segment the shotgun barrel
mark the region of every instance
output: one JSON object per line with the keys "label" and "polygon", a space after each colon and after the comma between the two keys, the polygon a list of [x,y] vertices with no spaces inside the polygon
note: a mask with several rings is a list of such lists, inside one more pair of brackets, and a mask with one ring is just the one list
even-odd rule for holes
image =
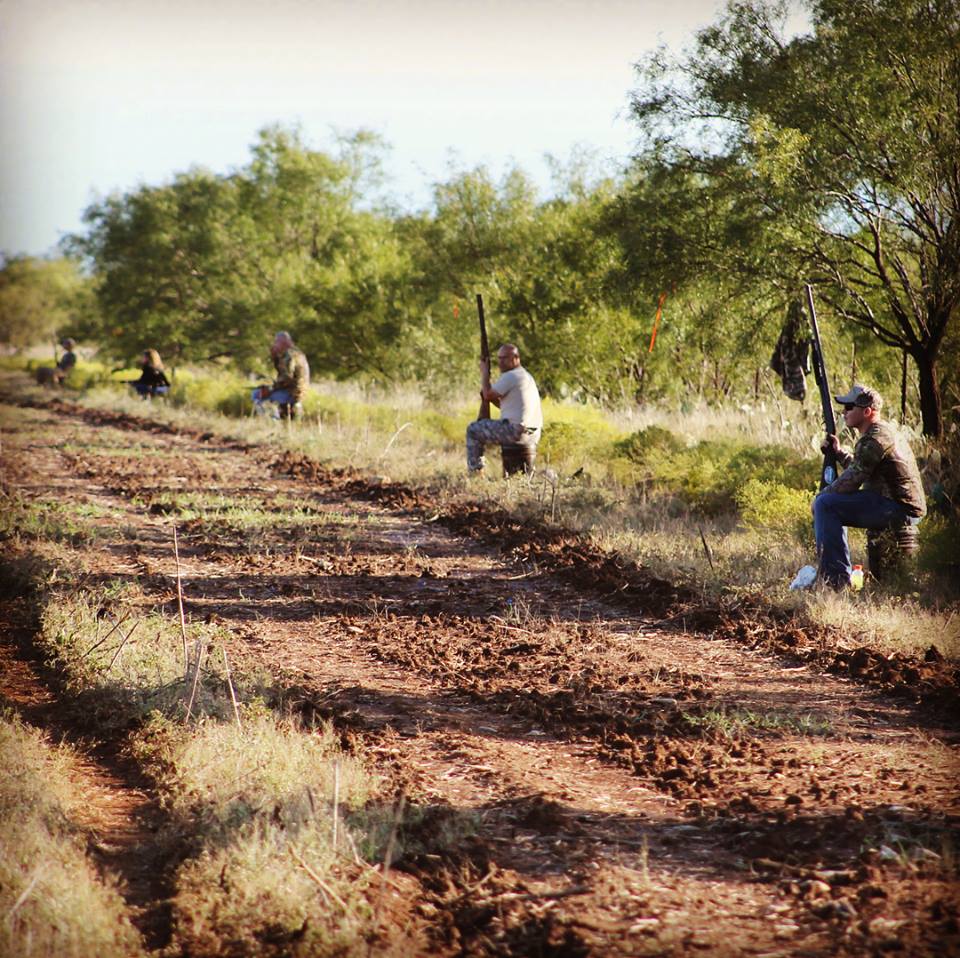
{"label": "shotgun barrel", "polygon": [[823,489],[835,479],[837,474],[837,464],[836,455],[830,443],[830,437],[836,435],[837,429],[832,397],[830,393],[812,289],[807,283],[805,289],[811,323],[812,333],[811,345],[812,349],[814,374],[819,391],[824,425],[828,448],[824,455],[823,466],[821,471],[820,488]]}
{"label": "shotgun barrel", "polygon": [[[481,355],[481,359],[486,361],[489,369],[490,357],[490,353],[482,295],[478,292],[476,296],[479,324]],[[478,419],[490,419],[490,402],[482,395]]]}

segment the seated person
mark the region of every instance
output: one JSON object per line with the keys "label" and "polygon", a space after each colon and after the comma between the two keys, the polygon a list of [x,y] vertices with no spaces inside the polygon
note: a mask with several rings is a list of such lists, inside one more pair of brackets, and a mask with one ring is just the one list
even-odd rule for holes
{"label": "seated person", "polygon": [[61,385],[75,366],[77,362],[77,357],[74,350],[76,344],[74,339],[67,337],[60,341],[60,345],[64,350],[55,367],[41,367],[37,369],[35,374],[37,382],[41,385]]}
{"label": "seated person", "polygon": [[61,340],[60,345],[63,347],[64,351],[57,364],[55,375],[55,379],[58,383],[62,383],[77,363],[77,357],[74,350],[76,344],[74,339],[68,337]]}
{"label": "seated person", "polygon": [[253,390],[252,397],[255,413],[266,413],[263,403],[270,402],[277,404],[276,418],[294,418],[297,409],[307,391],[310,379],[309,365],[303,352],[296,348],[291,336],[286,332],[278,332],[271,346],[270,353],[277,375],[272,385],[258,387]]}
{"label": "seated person", "polygon": [[165,395],[169,390],[170,384],[165,374],[163,363],[156,349],[149,349],[144,351],[140,364],[142,370],[140,380],[130,382],[139,395],[145,398],[157,395]]}
{"label": "seated person", "polygon": [[514,344],[501,345],[496,356],[501,376],[491,385],[489,361],[481,360],[481,397],[501,409],[500,419],[479,418],[469,424],[466,434],[466,449],[468,472],[475,474],[481,473],[485,466],[484,447],[489,444],[526,447],[533,451],[539,441],[543,423],[539,390],[533,377],[521,364],[519,350]]}
{"label": "seated person", "polygon": [[836,590],[850,586],[851,566],[846,528],[851,527],[879,530],[917,522],[926,514],[926,500],[921,478],[912,450],[891,424],[881,418],[882,399],[877,391],[863,385],[854,385],[848,394],[834,397],[843,407],[843,420],[846,426],[860,434],[852,453],[841,448],[837,436],[830,435],[822,448],[826,452],[831,447],[844,471],[813,500],[812,507],[821,581]]}

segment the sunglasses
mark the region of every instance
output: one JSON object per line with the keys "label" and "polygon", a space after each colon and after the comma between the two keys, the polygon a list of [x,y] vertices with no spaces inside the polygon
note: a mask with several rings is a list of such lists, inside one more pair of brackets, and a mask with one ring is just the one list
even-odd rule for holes
{"label": "sunglasses", "polygon": [[853,403],[843,403],[843,412],[849,412],[857,408],[859,408],[857,404]]}

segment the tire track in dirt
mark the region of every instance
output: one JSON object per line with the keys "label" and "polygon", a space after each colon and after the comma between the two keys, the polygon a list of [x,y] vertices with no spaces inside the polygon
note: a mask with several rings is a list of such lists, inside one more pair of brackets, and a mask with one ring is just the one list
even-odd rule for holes
{"label": "tire track in dirt", "polygon": [[[291,479],[263,479],[258,456],[227,458],[222,447],[181,437],[149,438],[183,459],[175,474],[123,469],[96,456],[94,443],[70,461],[80,475],[71,494],[85,497],[92,482],[104,489],[97,494],[137,519],[103,575],[136,571],[158,601],[169,601],[171,558],[162,533],[170,521],[146,504],[150,497],[198,481],[251,496],[296,495],[319,510],[347,514],[304,543],[252,542],[207,522],[185,529],[184,572],[191,609],[228,626],[238,638],[235,654],[284,673],[301,708],[331,717],[380,762],[391,761],[396,781],[419,801],[454,815],[469,811],[481,824],[468,856],[473,867],[457,880],[449,862],[410,861],[423,882],[447,946],[471,954],[509,954],[534,940],[567,954],[678,953],[704,946],[716,954],[832,954],[837,928],[853,933],[843,953],[868,954],[879,934],[870,933],[870,899],[854,901],[789,861],[775,862],[770,874],[750,873],[742,846],[804,822],[785,801],[810,768],[807,739],[782,737],[773,750],[765,740],[692,742],[718,753],[757,748],[756,762],[734,763],[732,784],[745,790],[756,808],[710,807],[674,775],[659,782],[642,755],[614,765],[603,759],[622,751],[597,732],[614,711],[633,709],[641,725],[623,732],[629,745],[669,729],[676,709],[754,700],[759,705],[788,697],[827,716],[832,730],[818,747],[829,750],[839,784],[856,760],[875,782],[866,808],[837,794],[824,824],[841,829],[852,820],[856,838],[904,793],[889,756],[899,748],[935,750],[899,708],[851,686],[698,637],[580,598],[562,583],[518,580],[496,554],[419,521]],[[531,690],[523,684],[543,671],[537,650],[508,651],[530,624],[568,640],[592,629],[613,654],[581,642],[572,657],[591,652],[593,663],[561,678],[564,697],[550,696],[549,677]],[[914,783],[927,789],[929,807],[956,802],[933,761]],[[469,650],[477,646],[478,628],[496,633],[499,643],[478,682]],[[611,694],[627,668],[645,673],[618,698]],[[781,761],[769,778],[758,786],[758,761]],[[665,718],[649,712],[652,699],[670,700]],[[492,875],[482,889],[462,900],[459,890]],[[495,679],[499,671],[521,675],[517,688]],[[522,617],[509,610],[503,593],[527,606]],[[492,905],[480,907],[489,888],[499,889]],[[128,503],[134,489],[146,497],[141,507]],[[882,768],[893,785],[875,784]],[[523,661],[532,657],[536,667],[524,675]],[[589,891],[564,899],[570,888]]]}
{"label": "tire track in dirt", "polygon": [[28,724],[45,733],[52,742],[68,741],[78,759],[75,767],[81,778],[75,784],[83,799],[71,822],[86,836],[88,854],[102,876],[118,878],[118,888],[129,909],[130,919],[150,951],[166,948],[172,935],[166,876],[169,852],[160,839],[165,817],[148,783],[133,764],[118,752],[114,743],[92,741],[87,737],[98,730],[87,728],[70,708],[69,699],[56,674],[45,667],[32,639],[38,626],[28,598],[9,594],[11,589],[0,568],[0,705],[10,708]]}
{"label": "tire track in dirt", "polygon": [[348,469],[331,469],[298,453],[286,451],[274,460],[274,467],[284,473],[338,489],[343,494],[438,520],[454,533],[497,546],[517,564],[532,569],[534,574],[568,582],[581,591],[612,599],[617,608],[643,615],[659,615],[687,623],[701,633],[723,638],[752,649],[762,649],[893,694],[927,711],[937,721],[948,721],[960,727],[960,667],[931,645],[923,656],[883,652],[865,645],[850,645],[839,628],[814,624],[786,611],[771,609],[763,597],[743,595],[731,603],[708,601],[688,587],[665,580],[620,555],[599,548],[582,535],[536,520],[522,519],[508,511],[476,502],[454,503],[437,510],[428,493],[397,483],[367,480]]}

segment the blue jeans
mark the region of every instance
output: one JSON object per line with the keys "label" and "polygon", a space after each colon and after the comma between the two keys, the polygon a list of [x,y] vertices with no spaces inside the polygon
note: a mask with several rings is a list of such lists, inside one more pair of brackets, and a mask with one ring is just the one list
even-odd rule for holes
{"label": "blue jeans", "polygon": [[293,404],[293,399],[288,390],[273,390],[266,398],[261,399],[259,393],[259,386],[252,391],[252,398],[255,404],[266,402],[271,402],[283,405]]}
{"label": "blue jeans", "polygon": [[142,398],[144,398],[156,395],[166,395],[169,391],[169,387],[165,386],[151,386],[137,382],[130,383]]}
{"label": "blue jeans", "polygon": [[862,490],[851,493],[820,493],[814,500],[814,529],[819,560],[821,580],[834,587],[842,587],[849,584],[851,567],[846,527],[881,529],[904,522],[908,517],[908,512],[902,504],[872,492]]}

